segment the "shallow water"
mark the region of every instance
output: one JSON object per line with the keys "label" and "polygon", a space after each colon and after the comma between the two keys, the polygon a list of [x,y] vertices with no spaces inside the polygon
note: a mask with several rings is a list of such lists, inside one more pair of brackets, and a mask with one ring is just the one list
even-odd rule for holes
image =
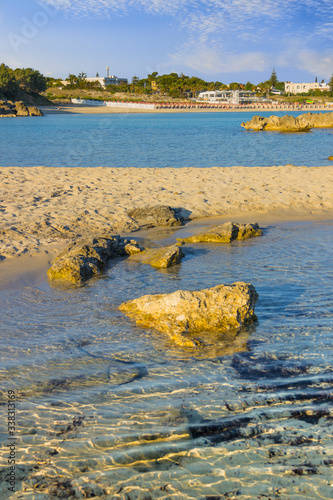
{"label": "shallow water", "polygon": [[[5,401],[8,390],[15,390],[17,399],[16,492],[11,498],[99,497],[124,499],[203,499],[210,496],[235,498],[328,499],[333,497],[332,383],[333,379],[332,329],[333,255],[332,221],[285,223],[265,227],[263,237],[227,245],[201,244],[185,246],[186,256],[182,263],[169,270],[159,271],[147,266],[119,258],[102,276],[79,288],[57,288],[43,282],[36,286],[0,293],[2,319],[0,343],[1,361],[0,379]],[[201,348],[187,349],[175,348],[164,334],[138,327],[116,308],[121,302],[148,293],[166,293],[181,289],[199,289],[237,281],[248,281],[255,285],[260,297],[256,309],[258,321],[234,335],[201,335]],[[159,243],[167,243],[199,229],[194,222]],[[5,423],[7,409],[5,404],[0,436],[5,444],[8,435]],[[2,466],[0,475],[3,480],[9,469]],[[2,486],[1,498],[8,498],[6,487]],[[5,459],[9,452],[4,446],[0,452]]]}
{"label": "shallow water", "polygon": [[[294,134],[282,134],[274,132],[262,133],[247,131],[239,125],[244,121],[249,121],[253,115],[269,116],[272,112],[260,112],[145,114],[74,115],[46,115],[42,118],[9,118],[0,120],[0,166],[18,166],[89,167],[101,166],[114,167],[209,167],[216,166],[229,167],[237,165],[252,166],[265,166],[290,164],[312,166],[332,165],[327,156],[332,155],[332,129],[315,129],[308,133]],[[287,112],[275,112],[279,116],[283,116]],[[294,111],[293,116],[304,114]]]}

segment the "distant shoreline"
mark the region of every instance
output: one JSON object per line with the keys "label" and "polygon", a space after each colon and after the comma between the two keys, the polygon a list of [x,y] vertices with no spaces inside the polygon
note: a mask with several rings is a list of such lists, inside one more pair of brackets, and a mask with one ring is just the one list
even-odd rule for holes
{"label": "distant shoreline", "polygon": [[271,112],[284,112],[286,113],[302,111],[307,112],[333,111],[333,109],[323,106],[306,107],[276,106],[257,108],[177,108],[151,109],[124,107],[93,106],[89,106],[74,104],[66,104],[58,106],[60,110],[55,106],[38,106],[45,114],[117,114],[140,113],[204,113],[233,113],[246,112],[250,113]]}

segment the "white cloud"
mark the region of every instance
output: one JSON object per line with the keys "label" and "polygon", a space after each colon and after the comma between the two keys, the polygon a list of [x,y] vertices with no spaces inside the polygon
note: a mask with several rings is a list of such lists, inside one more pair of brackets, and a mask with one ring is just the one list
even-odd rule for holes
{"label": "white cloud", "polygon": [[43,2],[68,12],[78,15],[83,15],[91,13],[98,15],[103,15],[107,12],[114,13],[128,14],[132,12],[143,11],[149,14],[157,14],[162,15],[166,14],[173,15],[177,11],[187,5],[187,0],[101,0],[40,0]]}
{"label": "white cloud", "polygon": [[298,69],[307,71],[315,76],[316,75],[320,78],[329,79],[333,72],[333,55],[331,51],[326,52],[298,48],[284,52],[281,54],[278,61],[280,66],[290,67],[294,67]]}
{"label": "white cloud", "polygon": [[[100,17],[115,14],[124,16],[139,13],[143,13],[160,17],[167,15],[173,17],[176,25],[187,35],[189,41],[204,43],[213,39],[217,42],[225,35],[234,36],[241,40],[254,43],[259,41],[257,33],[266,29],[266,39],[262,38],[263,44],[271,37],[279,44],[281,32],[295,32],[295,36],[302,31],[303,44],[315,36],[328,40],[332,39],[333,7],[333,0],[263,0],[135,0],[38,0],[41,4],[50,5],[64,11],[69,15],[82,16],[92,15]],[[306,23],[303,30],[302,22],[304,18]]]}
{"label": "white cloud", "polygon": [[298,15],[299,11],[306,9],[314,14],[322,14],[324,15],[333,14],[333,6],[331,0],[287,0],[250,0],[209,0],[38,0],[42,3],[45,3],[62,9],[76,13],[94,12],[98,14],[105,10],[114,11],[120,11],[127,13],[134,11],[142,10],[149,13],[158,14],[165,14],[176,15],[181,11],[187,14],[193,12],[204,15],[227,15],[229,18],[247,20],[251,18],[281,19],[287,16]]}
{"label": "white cloud", "polygon": [[208,74],[217,74],[226,73],[224,74],[239,72],[250,71],[255,68],[259,71],[263,71],[268,67],[268,58],[264,53],[260,52],[231,53],[223,54],[219,53],[215,50],[203,47],[193,50],[189,50],[185,53],[174,54],[171,56],[174,61],[196,71],[202,71]]}
{"label": "white cloud", "polygon": [[[154,16],[169,16],[173,19],[172,24],[183,33],[183,45],[180,50],[172,52],[171,59],[195,70],[210,73],[229,73],[241,71],[263,71],[278,65],[293,68],[303,69],[327,78],[332,72],[332,55],[328,52],[333,35],[333,0],[162,0],[38,0],[42,3],[56,7],[70,15],[83,16],[130,15],[142,13]],[[325,43],[327,48],[327,54],[323,54],[318,48]],[[170,51],[174,42],[170,38]]]}

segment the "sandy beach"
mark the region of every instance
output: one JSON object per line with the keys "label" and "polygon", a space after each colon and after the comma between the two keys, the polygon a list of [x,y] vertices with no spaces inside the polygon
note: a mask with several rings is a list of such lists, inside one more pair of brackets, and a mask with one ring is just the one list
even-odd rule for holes
{"label": "sandy beach", "polygon": [[332,218],[333,204],[333,167],[312,167],[287,165],[270,167],[194,168],[98,168],[0,167],[0,208],[2,215],[0,238],[0,256],[2,269],[5,262],[13,261],[7,257],[28,256],[47,252],[53,255],[72,239],[82,236],[120,233],[125,234],[140,229],[137,223],[126,214],[129,209],[163,204],[182,209],[184,217],[190,220],[209,217],[219,217],[225,220],[248,221],[262,223],[266,220],[276,218],[291,220],[298,218],[305,219]]}
{"label": "sandy beach", "polygon": [[216,108],[212,107],[202,108],[164,108],[151,109],[123,107],[94,106],[70,104],[62,104],[59,106],[38,106],[45,114],[66,114],[70,113],[89,114],[116,114],[139,113],[199,113],[206,112],[219,113],[221,112],[226,113],[230,112],[234,113],[243,112],[270,112],[274,113],[284,111],[282,112],[288,113],[298,111],[304,111],[316,113],[322,111],[332,111],[328,107],[316,105],[316,106],[299,107],[285,106],[280,105],[274,106],[270,106],[266,105],[262,107],[254,108],[250,107],[228,108]]}

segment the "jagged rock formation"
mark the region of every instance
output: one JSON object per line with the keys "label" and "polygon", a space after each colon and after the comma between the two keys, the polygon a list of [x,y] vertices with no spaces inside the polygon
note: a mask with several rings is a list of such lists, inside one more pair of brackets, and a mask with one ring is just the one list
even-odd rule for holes
{"label": "jagged rock formation", "polygon": [[0,100],[0,117],[4,117],[27,116],[43,116],[42,111],[38,108],[34,106],[28,107],[21,101],[13,102],[12,101]]}
{"label": "jagged rock formation", "polygon": [[127,212],[127,215],[135,220],[142,227],[148,228],[158,226],[179,226],[183,225],[183,220],[180,214],[180,209],[175,209],[165,205],[158,205],[147,207],[134,209]]}
{"label": "jagged rock formation", "polygon": [[179,263],[184,255],[182,249],[177,245],[172,245],[167,247],[146,249],[142,252],[137,255],[130,256],[132,261],[137,261],[142,263],[149,264],[155,268],[168,268]]}
{"label": "jagged rock formation", "polygon": [[265,130],[266,131],[295,132],[307,132],[314,128],[329,128],[333,127],[333,112],[328,113],[316,113],[318,114],[309,113],[296,117],[288,115],[280,117],[273,115],[269,117],[254,116],[250,121],[244,122],[240,125],[248,130],[259,131]]}
{"label": "jagged rock formation", "polygon": [[236,223],[232,222],[228,222],[219,226],[214,226],[207,231],[185,238],[178,240],[184,243],[212,242],[217,243],[228,243],[237,239],[240,240],[244,240],[252,237],[261,236],[262,231],[257,223],[253,224]]}
{"label": "jagged rock formation", "polygon": [[185,291],[179,290],[170,294],[146,295],[120,305],[119,309],[135,320],[140,325],[168,333],[172,340],[179,346],[192,347],[196,345],[187,334],[203,331],[218,331],[226,332],[233,330],[237,331],[241,326],[255,318],[254,310],[258,295],[253,285],[242,282],[237,282],[230,285],[219,285],[215,287],[198,291]]}
{"label": "jagged rock formation", "polygon": [[60,280],[69,282],[75,284],[79,284],[96,275],[106,266],[108,260],[117,257],[130,255],[142,251],[135,240],[129,241],[117,235],[107,238],[102,237],[89,240],[75,242],[62,252],[55,261],[47,273],[51,280]]}

